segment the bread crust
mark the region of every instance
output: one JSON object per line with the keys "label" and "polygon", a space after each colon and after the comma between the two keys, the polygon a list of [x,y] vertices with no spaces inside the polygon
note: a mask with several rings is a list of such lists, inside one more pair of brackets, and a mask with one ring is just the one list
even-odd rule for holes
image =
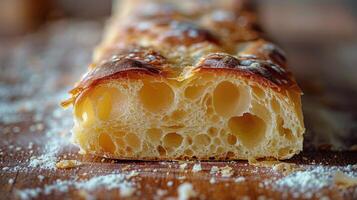
{"label": "bread crust", "polygon": [[[201,1],[195,2],[182,2],[183,6],[179,6],[173,1],[136,1],[124,2],[129,5],[118,8],[117,12],[129,13],[127,16],[114,15],[109,25],[103,41],[96,51],[97,57],[90,66],[88,72],[72,91],[73,103],[80,92],[88,88],[93,87],[105,79],[116,79],[124,76],[133,78],[138,76],[128,74],[144,73],[154,76],[164,76],[182,75],[176,71],[184,71],[186,67],[193,67],[202,70],[221,68],[215,71],[226,71],[247,78],[248,76],[266,87],[271,87],[277,90],[288,89],[300,90],[288,69],[284,52],[278,47],[265,39],[264,35],[257,22],[257,15],[251,3],[246,1],[214,1],[210,4],[200,5]],[[199,59],[201,63],[183,63],[171,57],[172,52],[179,48],[188,53],[188,48],[199,44],[205,46],[212,45],[218,50],[213,53],[203,54]],[[140,45],[140,38],[145,38],[150,41],[150,45]],[[231,50],[242,44],[246,46],[240,51]]]}

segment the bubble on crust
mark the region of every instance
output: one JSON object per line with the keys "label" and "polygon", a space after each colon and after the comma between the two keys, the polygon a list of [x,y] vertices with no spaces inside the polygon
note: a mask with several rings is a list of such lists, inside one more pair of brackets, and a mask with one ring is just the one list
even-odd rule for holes
{"label": "bubble on crust", "polygon": [[263,89],[257,86],[253,86],[251,87],[254,95],[259,99],[264,99],[266,96],[266,94]]}
{"label": "bubble on crust", "polygon": [[157,145],[157,150],[160,156],[166,156],[166,149],[160,145],[158,147]]}
{"label": "bubble on crust", "polygon": [[150,128],[152,129],[148,129],[146,132],[147,137],[149,138],[150,142],[156,144],[154,143],[159,143],[161,139],[162,135],[162,130],[157,128]]}
{"label": "bubble on crust", "polygon": [[204,134],[198,134],[200,135],[196,135],[193,139],[193,144],[198,147],[203,148],[207,146],[211,143],[211,139],[208,135]]}
{"label": "bubble on crust", "polygon": [[295,138],[291,130],[292,129],[286,128],[284,126],[284,121],[281,116],[278,116],[277,119],[277,127],[280,135],[287,139],[287,140],[292,141],[295,139]]}
{"label": "bubble on crust", "polygon": [[235,136],[236,135],[228,134],[227,139],[227,143],[231,145],[235,145],[237,141],[237,137]]}
{"label": "bubble on crust", "polygon": [[116,137],[122,138],[123,137],[126,135],[126,132],[122,131],[116,131],[112,133],[114,134],[113,135]]}
{"label": "bubble on crust", "polygon": [[109,119],[112,108],[112,97],[110,93],[108,92],[103,92],[103,93],[96,103],[96,107],[97,113],[98,118],[102,120],[107,120]]}
{"label": "bubble on crust", "polygon": [[190,149],[186,149],[184,152],[185,155],[191,157],[193,155],[193,151]]}
{"label": "bubble on crust", "polygon": [[180,120],[184,118],[187,113],[183,110],[177,110],[173,112],[172,111],[171,118],[173,120]]}
{"label": "bubble on crust", "polygon": [[139,137],[135,134],[131,133],[127,133],[129,134],[126,134],[124,138],[125,138],[126,143],[133,149],[139,150],[140,148],[141,150],[141,141]]}
{"label": "bubble on crust", "polygon": [[215,89],[213,93],[213,103],[215,111],[219,114],[223,116],[228,116],[231,114],[233,114],[239,102],[239,96],[240,96],[238,87],[236,86],[232,83],[227,81],[222,81],[224,82],[219,83]]}
{"label": "bubble on crust", "polygon": [[222,146],[218,146],[216,149],[216,153],[219,154],[223,154],[224,152],[224,148]]}
{"label": "bubble on crust", "polygon": [[285,157],[288,155],[293,153],[293,150],[289,147],[285,147],[280,149],[279,148],[278,155],[280,158]]}
{"label": "bubble on crust", "polygon": [[105,133],[101,133],[99,136],[99,144],[103,151],[107,153],[113,154],[115,152],[116,148],[114,143],[109,135]]}
{"label": "bubble on crust", "polygon": [[88,141],[87,134],[84,132],[77,132],[75,138],[74,137],[75,141],[75,142],[79,144],[80,146],[86,150],[90,150],[92,151],[96,150],[96,145],[94,145],[92,141]]}
{"label": "bubble on crust", "polygon": [[208,130],[208,135],[212,137],[217,135],[218,133],[218,132],[217,128],[213,127],[210,127]]}
{"label": "bubble on crust", "polygon": [[125,148],[126,144],[126,143],[123,138],[115,138],[115,143],[118,149],[120,150]]}
{"label": "bubble on crust", "polygon": [[147,81],[143,81],[143,85],[139,92],[139,98],[145,109],[151,112],[162,112],[168,110],[171,106],[173,104],[175,95],[171,87],[165,83],[161,82]]}
{"label": "bubble on crust", "polygon": [[206,88],[205,86],[201,85],[191,85],[193,86],[189,86],[186,88],[184,93],[185,97],[191,100],[195,100],[201,96],[202,96]]}
{"label": "bubble on crust", "polygon": [[204,105],[206,110],[206,112],[208,116],[212,116],[214,113],[212,102],[212,98],[210,94],[206,94],[203,98]]}
{"label": "bubble on crust", "polygon": [[193,141],[191,137],[192,136],[186,136],[186,138],[187,144],[191,145],[193,142]]}
{"label": "bubble on crust", "polygon": [[271,100],[271,106],[274,112],[276,113],[280,113],[280,105],[278,101],[274,98]]}
{"label": "bubble on crust", "polygon": [[111,118],[113,114],[117,117],[124,114],[128,106],[127,96],[126,96],[116,88],[104,85],[100,85],[95,88],[79,100],[75,107],[75,114],[77,118],[81,122],[91,124],[95,118],[105,121]]}
{"label": "bubble on crust", "polygon": [[169,133],[165,135],[163,139],[163,143],[165,147],[172,148],[176,148],[180,146],[182,142],[183,138],[182,136],[176,133]]}
{"label": "bubble on crust", "polygon": [[217,138],[214,138],[213,143],[218,146],[219,145],[222,143],[219,137],[215,137]]}
{"label": "bubble on crust", "polygon": [[258,145],[262,140],[264,138],[266,129],[266,125],[264,121],[260,118],[252,114],[248,113],[244,113],[243,116],[241,116],[231,117],[228,122],[228,126],[232,134],[236,136],[239,142],[243,144],[246,147],[252,149]]}
{"label": "bubble on crust", "polygon": [[86,96],[82,98],[76,104],[74,111],[76,117],[78,121],[84,124],[82,125],[86,125],[86,124],[90,125],[95,120],[95,116],[94,107],[92,100],[87,96]]}

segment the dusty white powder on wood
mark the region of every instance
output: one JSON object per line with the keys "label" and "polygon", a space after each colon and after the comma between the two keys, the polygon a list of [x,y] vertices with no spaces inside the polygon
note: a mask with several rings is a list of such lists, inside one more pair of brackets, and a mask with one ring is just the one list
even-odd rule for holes
{"label": "dusty white powder on wood", "polygon": [[188,164],[187,163],[183,163],[179,165],[179,167],[181,170],[185,170],[185,168],[186,168]]}
{"label": "dusty white powder on wood", "polygon": [[195,192],[191,183],[185,183],[181,184],[178,188],[178,200],[187,200],[189,199],[197,196],[197,193]]}
{"label": "dusty white powder on wood", "polygon": [[244,181],[246,180],[245,177],[238,177],[233,180],[237,183],[245,182]]}
{"label": "dusty white powder on wood", "polygon": [[128,181],[127,180],[127,175],[121,174],[111,174],[107,175],[98,176],[85,180],[78,181],[74,180],[57,180],[52,184],[46,185],[42,188],[38,187],[38,188],[19,190],[15,192],[20,199],[30,199],[38,197],[41,194],[48,195],[54,192],[67,192],[71,188],[89,191],[93,191],[99,188],[104,188],[108,190],[119,189],[120,191],[120,196],[124,197],[128,197],[132,195],[136,191],[133,183]]}
{"label": "dusty white powder on wood", "polygon": [[[43,31],[32,34],[17,42],[16,45],[1,45],[0,51],[5,50],[8,52],[9,56],[1,58],[5,66],[0,74],[0,78],[3,82],[0,85],[0,124],[4,125],[4,131],[0,131],[0,135],[5,134],[15,134],[19,136],[18,141],[25,141],[30,142],[28,146],[23,145],[13,150],[22,151],[26,148],[31,149],[27,158],[18,161],[19,166],[10,166],[9,172],[31,172],[32,168],[49,169],[54,169],[60,145],[65,146],[59,142],[68,138],[59,137],[60,133],[68,134],[69,130],[73,123],[70,110],[64,110],[58,106],[58,103],[68,97],[68,88],[64,88],[64,83],[70,83],[82,73],[90,57],[90,52],[84,50],[94,45],[96,40],[99,38],[100,28],[97,23],[66,23],[64,28],[64,23],[60,22],[49,26]],[[7,144],[5,140],[0,141],[2,146],[19,145],[17,144]],[[52,141],[56,141],[59,145],[53,146],[45,144]],[[25,124],[29,124],[29,126],[12,126],[16,123]],[[36,138],[28,137],[34,134],[38,134]],[[68,63],[65,65],[73,67],[63,67],[63,62]],[[41,48],[35,41],[41,41]],[[83,37],[84,32],[91,32]],[[35,142],[37,148],[32,148]]]}
{"label": "dusty white powder on wood", "polygon": [[192,172],[198,172],[202,170],[201,164],[199,162],[198,164],[194,164],[193,169],[192,167]]}
{"label": "dusty white powder on wood", "polygon": [[335,174],[339,171],[344,171],[347,176],[352,177],[357,177],[357,172],[352,172],[352,165],[349,165],[345,167],[337,167],[317,166],[313,166],[303,171],[299,171],[295,172],[276,181],[272,186],[279,191],[290,192],[296,197],[310,198],[319,191],[324,188],[332,187],[334,184],[334,178]]}
{"label": "dusty white powder on wood", "polygon": [[214,174],[218,172],[219,170],[220,169],[216,166],[212,166],[211,171],[210,169],[210,174]]}

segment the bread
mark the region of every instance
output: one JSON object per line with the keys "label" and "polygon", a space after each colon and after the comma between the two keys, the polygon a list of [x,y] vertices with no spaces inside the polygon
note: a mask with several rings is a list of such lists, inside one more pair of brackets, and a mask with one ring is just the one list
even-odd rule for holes
{"label": "bread", "polygon": [[301,106],[301,91],[288,69],[284,53],[275,45],[265,38],[256,21],[256,14],[252,6],[245,1],[230,0],[220,1],[160,1],[128,0],[117,6],[107,28],[103,41],[95,51],[93,61],[87,72],[71,92],[72,98],[62,103],[64,107],[73,104],[75,124],[73,130],[73,141],[86,153],[118,159],[151,160],[169,160],[182,159],[217,160],[250,159],[269,157],[286,160],[302,150],[304,127]]}

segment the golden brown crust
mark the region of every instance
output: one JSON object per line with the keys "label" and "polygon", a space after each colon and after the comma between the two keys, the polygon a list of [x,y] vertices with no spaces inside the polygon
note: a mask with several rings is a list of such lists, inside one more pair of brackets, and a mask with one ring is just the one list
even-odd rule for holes
{"label": "golden brown crust", "polygon": [[[209,70],[224,71],[238,75],[244,78],[249,78],[258,83],[278,90],[285,89],[293,89],[299,92],[299,88],[286,67],[286,60],[283,52],[275,45],[263,39],[263,34],[257,24],[256,15],[250,4],[245,1],[212,1],[209,5],[204,1],[196,1],[192,2],[186,1],[178,3],[174,1],[137,1],[125,2],[131,6],[127,10],[128,15],[124,17],[114,17],[108,31],[110,36],[106,37],[103,44],[99,46],[99,58],[90,66],[89,71],[71,92],[74,98],[71,102],[84,90],[94,86],[103,80],[116,79],[132,73],[142,73],[154,76],[166,76],[174,74],[180,76],[187,66],[197,68],[193,71]],[[195,54],[211,46],[216,48],[210,52]],[[191,63],[183,62],[177,52],[181,53],[181,56],[187,58]]]}
{"label": "golden brown crust", "polygon": [[103,61],[99,64],[91,69],[83,78],[78,87],[85,88],[89,87],[97,81],[104,79],[114,79],[123,72],[133,71],[138,72],[155,75],[163,74],[163,68],[167,63],[165,58],[157,52],[149,49],[137,48],[133,48],[129,50],[123,49],[114,54],[111,54],[111,57]]}
{"label": "golden brown crust", "polygon": [[[279,91],[283,89],[292,89],[299,92],[299,88],[286,67],[286,60],[283,52],[275,45],[263,39],[263,34],[257,24],[256,15],[248,1],[236,0],[219,2],[213,0],[209,5],[204,1],[185,2],[165,1],[143,1],[137,0],[132,2],[125,2],[131,6],[127,11],[128,17],[114,17],[108,31],[109,35],[99,47],[99,58],[89,67],[89,71],[71,92],[73,96],[66,104],[70,104],[86,89],[94,86],[104,80],[116,79],[122,77],[129,77],[129,74],[146,74],[154,76],[168,76],[173,74],[180,76],[186,67],[194,67],[196,71],[212,70],[233,73],[244,78],[248,78],[267,87],[273,88]],[[199,58],[195,53],[203,50],[209,46],[213,46],[215,50],[211,52],[199,54]],[[182,62],[176,52],[182,53],[182,57],[189,57],[192,63]],[[242,44],[244,49],[238,50]],[[197,48],[192,52],[193,47]]]}

